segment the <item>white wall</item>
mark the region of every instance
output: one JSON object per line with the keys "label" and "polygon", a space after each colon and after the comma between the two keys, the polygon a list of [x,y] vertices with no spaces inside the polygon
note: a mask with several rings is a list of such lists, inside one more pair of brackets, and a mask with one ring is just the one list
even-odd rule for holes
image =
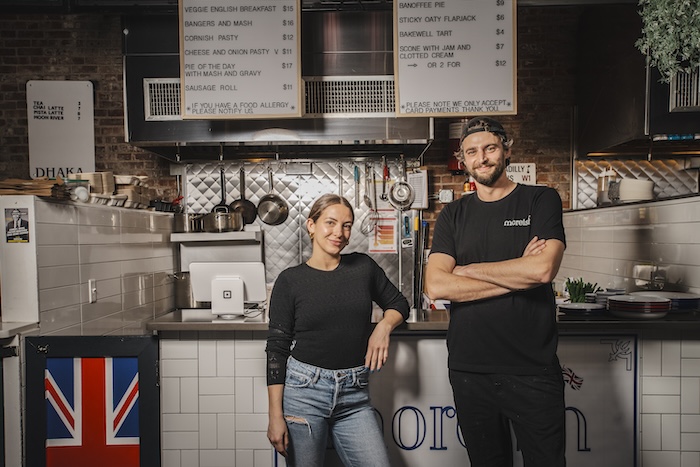
{"label": "white wall", "polygon": [[[623,287],[628,292],[637,290],[650,282],[648,273],[656,271],[656,277],[664,277],[678,289],[700,294],[700,196],[645,204],[633,205],[569,212],[564,214],[567,242],[567,248],[555,285],[560,288],[567,277],[581,278],[602,287]],[[700,465],[700,334],[689,332],[663,335],[660,339],[658,332],[646,331],[640,334],[639,389],[639,425],[640,465],[647,467],[696,467]]]}
{"label": "white wall", "polygon": [[[144,323],[175,308],[172,275],[175,265],[175,249],[168,239],[172,228],[172,215],[150,211],[83,204],[52,203],[37,199],[35,206],[37,252],[40,335],[80,335],[139,334],[147,333]],[[96,302],[90,303],[88,293],[89,280],[94,280]]]}

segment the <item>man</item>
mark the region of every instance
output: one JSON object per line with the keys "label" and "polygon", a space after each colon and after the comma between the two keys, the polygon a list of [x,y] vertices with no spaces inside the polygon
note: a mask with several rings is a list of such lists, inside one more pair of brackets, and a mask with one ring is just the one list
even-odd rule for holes
{"label": "man", "polygon": [[24,242],[29,240],[29,225],[28,220],[22,219],[20,210],[16,208],[11,211],[12,220],[6,224],[6,236],[9,241],[20,241]]}
{"label": "man", "polygon": [[521,185],[509,180],[505,170],[510,160],[512,142],[501,124],[491,118],[479,117],[470,120],[462,132],[459,155],[467,173],[475,180],[477,191],[445,206],[436,223],[425,279],[426,294],[432,299],[446,299],[452,302],[447,340],[449,373],[460,427],[465,440],[472,467],[512,466],[511,425],[526,467],[557,467],[565,465],[564,386],[556,351],[558,341],[555,314],[555,301],[551,283],[559,268],[565,247],[561,199],[555,190],[547,187]]}

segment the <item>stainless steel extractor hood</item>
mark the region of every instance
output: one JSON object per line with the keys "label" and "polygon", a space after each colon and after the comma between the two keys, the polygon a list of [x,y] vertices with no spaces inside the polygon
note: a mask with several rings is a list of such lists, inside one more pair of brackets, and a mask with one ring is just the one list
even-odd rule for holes
{"label": "stainless steel extractor hood", "polygon": [[380,155],[403,154],[410,158],[423,152],[433,139],[433,118],[396,118],[393,66],[392,10],[372,11],[302,11],[302,77],[305,91],[304,116],[297,118],[266,120],[184,120],[180,117],[179,96],[179,57],[177,53],[177,17],[165,16],[156,19],[136,17],[125,18],[125,87],[127,138],[130,143],[174,160],[203,160],[232,155],[269,157],[278,155],[307,157],[311,155]]}

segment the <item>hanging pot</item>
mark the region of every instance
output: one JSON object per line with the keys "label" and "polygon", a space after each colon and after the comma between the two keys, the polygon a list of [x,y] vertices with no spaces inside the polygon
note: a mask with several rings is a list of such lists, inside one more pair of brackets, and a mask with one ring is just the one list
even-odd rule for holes
{"label": "hanging pot", "polygon": [[274,188],[271,168],[268,167],[269,192],[260,199],[257,208],[257,214],[263,222],[269,225],[278,225],[282,223],[287,219],[289,212],[288,206],[285,200],[280,196],[274,193]]}
{"label": "hanging pot", "polygon": [[409,208],[413,202],[415,194],[411,185],[406,180],[406,166],[405,161],[402,156],[401,161],[401,176],[399,180],[392,185],[389,194],[389,201],[396,209],[405,210]]}
{"label": "hanging pot", "polygon": [[241,197],[231,203],[229,207],[231,211],[237,211],[241,212],[243,220],[245,224],[252,224],[255,220],[257,216],[257,213],[255,204],[245,198],[245,192],[246,188],[245,179],[245,170],[243,166],[240,169],[240,185]]}

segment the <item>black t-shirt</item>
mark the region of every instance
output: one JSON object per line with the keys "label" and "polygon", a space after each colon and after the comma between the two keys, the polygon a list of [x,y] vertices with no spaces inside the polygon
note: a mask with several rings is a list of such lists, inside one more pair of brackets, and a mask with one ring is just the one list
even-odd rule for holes
{"label": "black t-shirt", "polygon": [[409,306],[407,300],[391,282],[378,264],[367,255],[360,253],[342,254],[339,266],[333,271],[316,270],[304,263],[283,271],[276,280],[270,299],[269,316],[269,331],[266,350],[268,358],[268,384],[284,384],[287,357],[291,354],[297,360],[326,369],[342,369],[363,366],[371,329],[372,301],[384,310],[395,309],[407,318],[409,314]]}
{"label": "black t-shirt", "polygon": [[[470,302],[452,302],[450,309],[450,321],[447,340],[449,352],[448,365],[453,370],[490,373],[525,374],[540,374],[560,371],[556,353],[558,340],[556,324],[554,293],[549,283],[528,290],[513,292],[503,296]],[[431,253],[444,253],[454,258],[457,265],[487,262],[496,262],[521,257],[529,241],[535,236],[544,239],[557,239],[565,242],[561,200],[557,192],[549,187],[518,185],[509,195],[495,202],[482,202],[476,194],[463,197],[445,207],[439,215],[434,231]]]}

